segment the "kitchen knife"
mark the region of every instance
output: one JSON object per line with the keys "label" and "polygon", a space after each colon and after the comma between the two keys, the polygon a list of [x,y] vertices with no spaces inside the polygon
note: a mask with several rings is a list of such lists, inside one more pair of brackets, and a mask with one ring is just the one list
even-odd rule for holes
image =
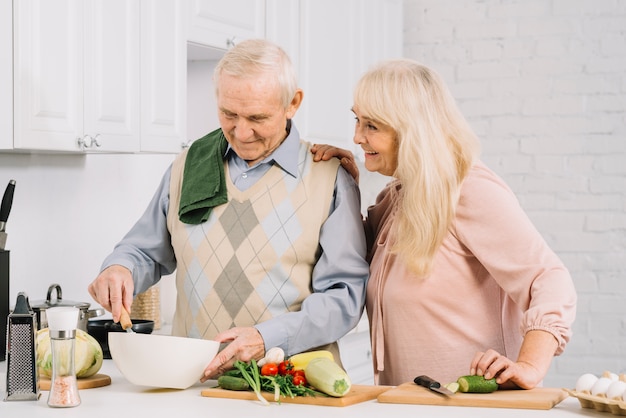
{"label": "kitchen knife", "polygon": [[6,223],[11,210],[16,181],[11,179],[4,193],[0,207],[0,250],[4,250],[6,245],[7,235],[5,231],[6,227]]}
{"label": "kitchen knife", "polygon": [[444,387],[437,381],[425,375],[421,375],[414,379],[414,383],[415,383],[437,393],[449,396],[451,396],[455,393],[451,391]]}

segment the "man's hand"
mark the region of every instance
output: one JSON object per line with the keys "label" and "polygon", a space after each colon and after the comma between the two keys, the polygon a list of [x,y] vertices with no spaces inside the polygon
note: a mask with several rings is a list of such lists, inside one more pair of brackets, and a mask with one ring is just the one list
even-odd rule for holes
{"label": "man's hand", "polygon": [[336,158],[340,159],[341,165],[355,180],[358,185],[359,179],[359,170],[356,164],[354,156],[350,151],[332,146],[326,145],[315,144],[311,147],[311,151],[314,155],[314,161],[326,161],[332,158]]}
{"label": "man's hand", "polygon": [[252,359],[258,360],[264,357],[265,350],[264,341],[257,329],[253,327],[236,327],[216,335],[215,340],[221,343],[226,342],[231,342],[223,350],[219,352],[211,362],[205,369],[201,382],[220,375],[233,367],[235,360],[239,360],[244,362],[248,362]]}
{"label": "man's hand", "polygon": [[102,271],[94,281],[88,286],[88,290],[93,299],[101,305],[105,309],[111,312],[113,317],[113,322],[119,322],[122,304],[130,314],[133,297],[134,285],[131,272],[125,267],[118,265],[112,265]]}

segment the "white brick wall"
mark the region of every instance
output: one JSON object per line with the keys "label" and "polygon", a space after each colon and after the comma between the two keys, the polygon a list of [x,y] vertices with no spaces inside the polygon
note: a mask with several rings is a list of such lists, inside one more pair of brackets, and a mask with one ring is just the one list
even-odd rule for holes
{"label": "white brick wall", "polygon": [[436,69],[442,74],[483,143],[483,159],[508,182],[542,234],[571,270],[579,296],[578,312],[573,338],[563,355],[556,358],[544,384],[549,386],[573,387],[578,376],[585,372],[600,374],[605,370],[626,373],[626,0],[405,0],[404,54]]}

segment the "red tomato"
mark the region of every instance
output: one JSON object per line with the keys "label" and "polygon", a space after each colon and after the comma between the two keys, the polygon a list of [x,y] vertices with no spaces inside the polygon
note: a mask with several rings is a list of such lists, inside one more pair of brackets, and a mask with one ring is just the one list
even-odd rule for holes
{"label": "red tomato", "polygon": [[276,376],[278,373],[278,366],[274,363],[265,363],[261,368],[261,372],[260,370],[261,375],[266,376]]}
{"label": "red tomato", "polygon": [[278,373],[283,376],[293,374],[293,364],[288,360],[286,360],[279,363],[278,368]]}
{"label": "red tomato", "polygon": [[297,369],[299,370],[293,370],[293,371],[292,375],[295,376],[299,375],[300,376],[305,377],[305,371],[301,369]]}
{"label": "red tomato", "polygon": [[307,384],[306,377],[305,379],[304,375],[299,374],[295,374],[293,377],[293,384],[297,386],[299,385],[303,385],[303,386]]}

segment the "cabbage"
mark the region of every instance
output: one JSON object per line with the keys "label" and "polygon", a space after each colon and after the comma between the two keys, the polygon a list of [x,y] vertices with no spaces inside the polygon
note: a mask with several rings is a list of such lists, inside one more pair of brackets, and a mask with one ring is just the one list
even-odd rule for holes
{"label": "cabbage", "polygon": [[[77,378],[84,378],[92,376],[100,370],[103,360],[103,352],[101,347],[97,340],[83,330],[76,329],[75,348],[75,369]],[[39,374],[42,376],[52,378],[52,359],[51,346],[48,327],[37,331],[37,348],[36,361]]]}

